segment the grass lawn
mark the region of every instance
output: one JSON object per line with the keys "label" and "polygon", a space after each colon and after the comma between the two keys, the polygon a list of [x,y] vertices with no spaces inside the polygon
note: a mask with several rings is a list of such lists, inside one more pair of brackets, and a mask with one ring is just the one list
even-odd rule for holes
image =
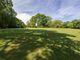
{"label": "grass lawn", "polygon": [[53,28],[29,28],[25,29],[0,29],[0,60],[80,60],[80,30],[76,29],[69,29]]}

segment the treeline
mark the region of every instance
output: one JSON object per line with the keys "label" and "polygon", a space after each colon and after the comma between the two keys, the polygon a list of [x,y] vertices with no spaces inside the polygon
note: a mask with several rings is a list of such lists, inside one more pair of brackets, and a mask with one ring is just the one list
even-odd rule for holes
{"label": "treeline", "polygon": [[27,27],[35,28],[39,28],[37,27],[42,28],[46,27],[51,28],[71,28],[80,29],[80,20],[78,19],[77,19],[70,21],[64,22],[61,20],[51,20],[53,19],[49,16],[47,16],[43,14],[38,13],[38,15],[37,13],[34,17],[33,15],[32,17],[27,23]]}
{"label": "treeline", "polygon": [[27,26],[27,27],[36,28],[45,28],[43,27],[47,28],[45,27],[52,28],[73,28],[80,29],[80,20],[75,20],[64,22],[61,20],[51,20],[53,19],[49,16],[45,16],[47,15],[41,14],[39,13],[34,16],[32,16],[32,17],[26,24],[26,25],[20,20],[16,18],[17,13],[16,13],[12,7],[13,7],[12,0],[0,0],[0,28],[23,28]]}
{"label": "treeline", "polygon": [[12,7],[13,7],[12,0],[0,0],[0,28],[23,28],[25,25],[22,21],[16,18],[16,14],[17,15],[15,11],[14,11]]}

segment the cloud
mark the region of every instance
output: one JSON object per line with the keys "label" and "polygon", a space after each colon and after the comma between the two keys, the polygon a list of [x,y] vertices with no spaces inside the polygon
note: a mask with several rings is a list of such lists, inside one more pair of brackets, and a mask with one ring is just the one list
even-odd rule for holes
{"label": "cloud", "polygon": [[[26,9],[27,11],[29,7],[30,8],[30,6],[33,2],[35,0],[24,0],[26,1],[20,0],[12,0],[13,2],[13,7],[17,13],[24,13],[22,12]],[[29,10],[30,10],[31,9],[29,9]]]}
{"label": "cloud", "polygon": [[80,4],[76,4],[80,1],[78,0],[72,0],[74,1],[70,0],[65,0],[67,1],[63,0],[61,1],[61,5],[60,8],[55,12],[58,12],[54,14],[54,19],[60,19],[65,21],[69,20],[78,19],[80,18]]}
{"label": "cloud", "polygon": [[[59,19],[68,21],[67,20],[77,19],[75,18],[80,18],[80,0],[24,0],[26,1],[20,0],[13,0],[13,5],[14,3],[13,7],[17,13],[18,15],[22,15],[20,14],[25,15],[26,14],[30,16],[31,14],[32,16],[38,13],[42,13],[50,16],[54,19]],[[24,20],[26,19],[21,19]]]}
{"label": "cloud", "polygon": [[26,24],[26,23],[31,17],[29,14],[25,13],[18,13],[16,17],[21,20]]}

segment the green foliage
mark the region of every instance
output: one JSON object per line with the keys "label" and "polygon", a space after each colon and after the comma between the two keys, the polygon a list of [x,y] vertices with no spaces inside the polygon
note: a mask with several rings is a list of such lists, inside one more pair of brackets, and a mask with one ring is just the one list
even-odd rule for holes
{"label": "green foliage", "polygon": [[27,26],[32,27],[36,27],[36,23],[37,19],[36,21],[36,16],[32,16],[32,19],[31,17],[30,21],[27,22]]}
{"label": "green foliage", "polygon": [[19,28],[25,28],[27,26],[22,22],[23,21],[16,18],[16,27]]}
{"label": "green foliage", "polygon": [[50,22],[50,27],[57,28],[61,28],[63,23],[61,20],[52,20],[51,24]]}
{"label": "green foliage", "polygon": [[66,22],[64,22],[63,25],[64,28],[73,28],[73,23],[68,21]]}
{"label": "green foliage", "polygon": [[73,25],[73,29],[74,28],[80,29],[80,20],[74,20],[72,21]]}
{"label": "green foliage", "polygon": [[73,20],[70,22],[68,21],[63,23],[64,28],[71,28],[80,29],[80,20],[79,20],[75,19],[77,20]]}
{"label": "green foliage", "polygon": [[40,28],[38,27],[43,27],[56,28],[69,28],[80,29],[80,20],[78,19],[70,21],[63,22],[62,20],[51,20],[53,19],[49,16],[47,16],[43,14],[38,13],[38,15],[37,13],[34,17],[33,15],[32,17],[27,23],[27,27],[32,27],[32,28],[36,27]]}
{"label": "green foliage", "polygon": [[31,19],[30,20],[30,21],[27,22],[27,26],[34,27],[48,27],[49,21],[50,19],[51,21],[51,17],[47,16],[46,16],[43,14],[38,13],[38,15],[37,13],[34,17],[33,15]]}
{"label": "green foliage", "polygon": [[[13,7],[12,0],[0,0],[0,28],[18,28],[25,25],[22,25],[25,23],[22,23],[22,21],[19,21],[20,20],[16,18],[16,13],[12,7]],[[19,22],[17,23],[17,20]],[[20,25],[16,25],[18,24],[19,24]],[[21,25],[20,24],[21,22]]]}

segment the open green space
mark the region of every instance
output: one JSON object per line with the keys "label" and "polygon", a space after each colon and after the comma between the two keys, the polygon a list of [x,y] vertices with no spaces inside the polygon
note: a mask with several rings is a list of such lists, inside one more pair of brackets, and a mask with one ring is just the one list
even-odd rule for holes
{"label": "open green space", "polygon": [[80,30],[78,29],[69,29],[53,28],[28,28],[24,29],[0,29],[0,60],[80,60]]}

